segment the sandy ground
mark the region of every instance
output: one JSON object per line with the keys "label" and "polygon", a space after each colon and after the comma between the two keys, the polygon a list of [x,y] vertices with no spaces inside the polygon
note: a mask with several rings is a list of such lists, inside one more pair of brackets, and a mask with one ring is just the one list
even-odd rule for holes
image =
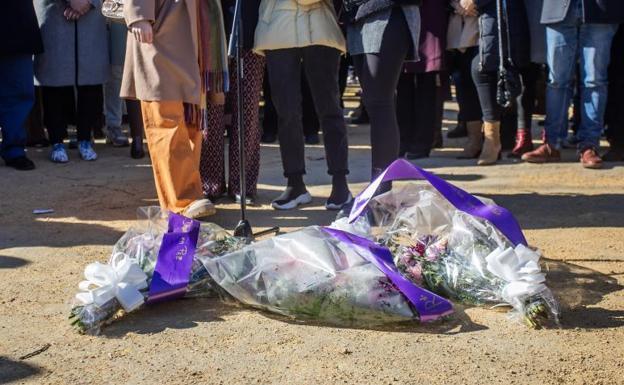
{"label": "sandy ground", "polygon": [[[563,304],[562,329],[535,331],[507,320],[505,313],[481,308],[465,309],[450,324],[394,330],[345,329],[289,323],[252,310],[223,305],[214,299],[185,300],[141,310],[106,328],[100,337],[79,336],[69,328],[66,317],[84,267],[93,260],[106,261],[112,245],[131,224],[137,207],[156,203],[149,160],[130,160],[127,149],[113,149],[100,143],[97,147],[101,159],[93,163],[81,162],[74,150],[69,165],[54,165],[46,161],[47,151],[30,151],[39,168],[27,174],[0,167],[0,383],[53,384],[429,384],[624,384],[624,166],[612,165],[601,171],[583,170],[574,160],[573,150],[566,152],[567,163],[540,166],[507,162],[496,167],[476,168],[471,161],[455,161],[460,141],[447,141],[448,148],[419,164],[470,191],[493,198],[516,214],[531,244],[540,247],[547,257],[548,280]],[[276,212],[267,205],[282,188],[278,147],[269,145],[262,148],[262,170],[259,200],[262,205],[251,209],[250,220],[256,229],[276,225],[287,231],[311,224],[328,224],[333,216],[322,208],[329,187],[321,145],[307,148],[309,182],[315,201],[300,211]],[[350,126],[352,189],[359,192],[365,185],[369,168],[368,128]],[[222,201],[214,221],[230,229],[237,223],[237,206]],[[34,216],[32,209],[53,208],[53,215]],[[49,345],[47,350],[31,358],[20,360],[22,356]]]}

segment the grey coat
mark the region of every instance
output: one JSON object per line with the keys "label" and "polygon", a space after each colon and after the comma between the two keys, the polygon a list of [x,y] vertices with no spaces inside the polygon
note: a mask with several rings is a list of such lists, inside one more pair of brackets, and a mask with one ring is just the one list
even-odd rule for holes
{"label": "grey coat", "polygon": [[35,85],[46,86],[96,85],[106,83],[109,72],[109,58],[106,21],[101,12],[101,6],[102,0],[89,0],[94,7],[77,21],[67,21],[63,15],[66,5],[65,0],[34,0],[35,9],[43,38],[44,53],[34,57]]}

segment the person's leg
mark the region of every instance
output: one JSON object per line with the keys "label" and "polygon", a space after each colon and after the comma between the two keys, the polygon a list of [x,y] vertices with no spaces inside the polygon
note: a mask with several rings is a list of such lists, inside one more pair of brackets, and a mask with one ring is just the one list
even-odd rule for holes
{"label": "person's leg", "polygon": [[[264,57],[258,55],[250,51],[245,51],[243,55],[244,70],[245,74],[243,88],[243,113],[245,132],[244,138],[246,194],[252,198],[256,196],[260,162],[260,128],[258,122],[260,93],[262,88],[265,63]],[[238,136],[239,132],[238,117],[238,107],[236,69],[237,62],[233,62],[230,72],[232,76],[230,83],[231,87],[228,96],[228,102],[231,107],[232,115],[232,128],[229,138],[229,173],[228,192],[230,196],[240,195],[240,165]]]}
{"label": "person's leg", "polygon": [[199,155],[201,144],[201,135],[196,127],[190,127],[186,125],[184,106],[182,102],[170,101],[153,102],[143,101],[141,103],[145,132],[150,152],[156,188],[161,207],[180,214],[195,201],[202,198],[201,181],[199,171]]}
{"label": "person's leg", "polygon": [[[202,143],[200,163],[200,172],[203,194],[213,201],[222,196],[226,192],[225,171],[224,139],[225,127],[224,114],[225,106],[222,104],[217,104],[210,101],[207,104],[206,116],[207,118],[202,129],[203,139]],[[234,83],[230,83],[234,86]]]}
{"label": "person's leg", "polygon": [[97,159],[97,155],[93,149],[92,140],[92,134],[93,130],[98,123],[99,117],[102,116],[103,104],[103,89],[102,85],[77,86],[77,137],[79,145],[79,152],[82,159],[91,161]]}
{"label": "person's leg", "polygon": [[614,24],[583,24],[580,28],[579,42],[581,51],[580,60],[581,76],[579,80],[581,84],[581,122],[577,136],[579,140],[578,148],[580,153],[589,148],[598,151],[601,133],[604,127],[604,116],[606,108],[608,85],[608,69],[610,58],[612,40],[617,30],[618,26]]}
{"label": "person's leg", "polygon": [[532,127],[532,117],[535,104],[536,90],[536,84],[539,68],[538,64],[530,64],[526,67],[520,69],[520,73],[522,81],[522,91],[516,100],[517,112],[517,128],[515,145],[508,157],[519,158],[525,153],[533,150],[532,137],[531,133]]}
{"label": "person's leg", "polygon": [[[454,78],[456,89],[457,102],[459,106],[458,121],[458,125],[464,123],[463,133],[458,127],[458,132],[453,136],[451,132],[447,133],[449,138],[467,136],[471,133],[469,140],[473,142],[472,146],[467,146],[465,156],[469,158],[473,158],[477,156],[481,148],[482,137],[481,133],[482,127],[482,113],[478,95],[475,84],[472,77],[472,62],[475,56],[478,56],[478,47],[471,47],[464,52],[454,51],[456,71]],[[474,150],[469,149],[474,146]]]}
{"label": "person's leg", "polygon": [[350,200],[350,195],[345,176],[349,173],[348,166],[348,142],[346,132],[346,128],[340,103],[340,95],[338,79],[340,52],[336,49],[323,46],[311,46],[302,49],[303,53],[303,65],[323,133],[328,172],[332,177],[332,191],[327,201],[326,207],[330,209],[340,209],[343,204]]}
{"label": "person's leg", "polygon": [[41,87],[35,87],[34,96],[34,104],[26,123],[27,142],[26,146],[39,147],[46,147],[49,145],[49,141],[46,136],[43,121],[43,114],[41,96]]}
{"label": "person's leg", "polygon": [[271,143],[276,142],[278,130],[278,121],[277,114],[272,97],[270,84],[267,67],[264,71],[263,92],[264,105],[263,110],[262,133],[261,141],[265,143]]}
{"label": "person's leg", "polygon": [[547,58],[549,69],[549,80],[546,95],[546,105],[547,111],[545,123],[545,143],[537,149],[522,155],[522,159],[529,162],[540,163],[560,160],[559,141],[562,130],[567,132],[568,122],[568,110],[572,96],[572,87],[578,54],[578,27],[574,25],[555,24],[547,26],[546,30],[547,40]]}
{"label": "person's leg", "polygon": [[429,156],[433,143],[435,130],[438,123],[437,119],[439,108],[439,104],[443,97],[439,81],[439,72],[431,72],[417,75],[415,79],[415,92],[414,97],[411,101],[413,109],[415,113],[415,124],[412,128],[413,132],[411,137],[411,141],[406,158],[411,159],[425,158]]}
{"label": "person's leg", "polygon": [[302,120],[301,68],[302,50],[298,48],[272,50],[266,51],[266,58],[272,97],[278,117],[278,132],[284,175],[288,180],[287,190],[275,200],[272,205],[277,209],[290,209],[311,201],[311,197],[306,188],[302,178],[305,173],[304,142]]}
{"label": "person's leg", "polygon": [[500,124],[503,110],[497,102],[497,88],[498,76],[496,71],[490,72],[484,72],[480,70],[480,59],[478,55],[473,59],[472,68],[472,75],[477,91],[483,115],[483,127],[484,141],[477,165],[490,165],[496,163],[499,157],[502,146],[500,140]]}
{"label": "person's leg", "polygon": [[131,153],[131,157],[135,159],[140,159],[144,157],[145,153],[143,147],[143,143],[144,129],[140,102],[136,100],[126,100],[126,107],[128,115],[128,121],[130,129],[130,133],[132,138]]}
{"label": "person's leg", "polygon": [[[2,141],[0,148],[0,155],[8,165],[24,170],[35,168],[33,163],[26,159],[25,147],[26,143],[26,132],[24,124],[32,108],[34,101],[33,66],[31,55],[8,55],[0,57],[0,122]],[[24,159],[23,163],[17,159]]]}
{"label": "person's leg", "polygon": [[399,156],[405,156],[407,152],[413,152],[415,121],[415,114],[414,105],[416,101],[415,94],[415,87],[416,75],[412,73],[401,73],[396,92],[396,107],[397,121],[400,133],[400,147]]}
{"label": "person's leg", "polygon": [[68,155],[63,144],[63,140],[67,137],[67,123],[70,117],[67,115],[69,111],[69,99],[73,100],[73,87],[49,87],[45,86],[41,87],[42,93],[42,102],[44,121],[45,126],[48,132],[49,139],[52,146],[52,150],[50,154],[50,159],[56,163],[64,163],[69,160]]}
{"label": "person's leg", "polygon": [[106,129],[105,133],[107,138],[107,143],[111,143],[114,147],[123,147],[128,145],[128,139],[121,129],[123,113],[123,101],[120,97],[121,84],[123,75],[123,65],[110,65],[110,76],[104,87],[104,109]]}
{"label": "person's leg", "polygon": [[363,101],[370,118],[371,128],[371,145],[373,178],[381,172],[395,160],[399,154],[400,139],[395,106],[395,93],[404,60],[412,48],[411,36],[406,20],[400,8],[394,8],[383,37],[381,49],[379,54],[366,54],[354,56],[354,60],[363,91]]}
{"label": "person's leg", "polygon": [[319,144],[319,139],[318,135],[320,127],[319,118],[317,114],[315,105],[307,78],[302,71],[301,90],[302,88],[302,121],[305,140],[307,144]]}

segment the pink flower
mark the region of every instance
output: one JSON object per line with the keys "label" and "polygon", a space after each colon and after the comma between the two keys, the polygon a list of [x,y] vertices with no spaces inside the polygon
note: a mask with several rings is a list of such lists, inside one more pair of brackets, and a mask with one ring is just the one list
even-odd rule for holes
{"label": "pink flower", "polygon": [[407,272],[412,276],[413,280],[417,282],[418,284],[422,284],[422,269],[420,265],[421,264],[415,264],[417,265],[407,267]]}

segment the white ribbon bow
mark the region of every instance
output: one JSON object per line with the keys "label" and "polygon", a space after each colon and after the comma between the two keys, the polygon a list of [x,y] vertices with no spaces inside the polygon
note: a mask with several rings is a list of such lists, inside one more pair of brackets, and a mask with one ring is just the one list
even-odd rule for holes
{"label": "white ribbon bow", "polygon": [[544,284],[546,277],[539,265],[540,253],[532,250],[521,244],[513,248],[509,248],[505,249],[499,248],[486,257],[487,267],[489,272],[509,283],[504,288],[502,294],[504,300],[509,304],[514,305],[518,304],[521,298],[528,296],[534,295],[546,289]]}
{"label": "white ribbon bow", "polygon": [[97,262],[88,265],[85,269],[84,273],[86,280],[79,283],[80,293],[76,294],[76,299],[85,305],[94,303],[100,307],[115,297],[127,312],[131,312],[144,303],[144,297],[140,290],[147,288],[147,276],[137,264],[130,261],[130,259],[125,253],[116,253],[111,259],[110,264],[104,264]]}

